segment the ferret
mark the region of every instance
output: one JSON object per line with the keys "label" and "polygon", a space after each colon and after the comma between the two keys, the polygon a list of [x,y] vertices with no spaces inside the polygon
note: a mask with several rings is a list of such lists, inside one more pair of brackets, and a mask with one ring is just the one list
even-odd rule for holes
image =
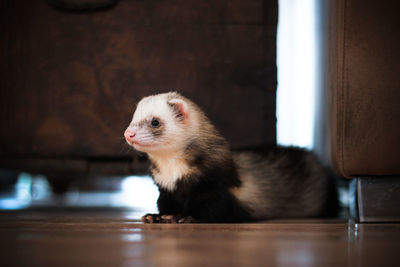
{"label": "ferret", "polygon": [[261,148],[232,151],[227,142],[213,125],[198,105],[176,92],[170,92],[145,97],[138,103],[131,122],[124,134],[127,143],[139,151],[147,153],[151,163],[150,168],[153,180],[158,187],[160,193],[157,203],[159,214],[146,214],[141,218],[144,223],[230,223],[251,222],[274,218],[320,217],[328,214],[334,207],[335,198],[333,186],[323,167],[312,153],[299,148],[274,146]]}

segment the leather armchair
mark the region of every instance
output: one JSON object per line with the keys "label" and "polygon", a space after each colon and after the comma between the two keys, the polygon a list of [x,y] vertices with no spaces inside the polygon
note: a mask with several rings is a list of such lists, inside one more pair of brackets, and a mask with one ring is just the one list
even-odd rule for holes
{"label": "leather armchair", "polygon": [[331,161],[335,169],[340,175],[352,179],[357,178],[357,197],[360,221],[364,222],[375,221],[395,221],[400,220],[400,29],[399,2],[395,0],[382,1],[364,0],[331,0],[328,8],[327,71],[326,93],[328,109],[328,129]]}

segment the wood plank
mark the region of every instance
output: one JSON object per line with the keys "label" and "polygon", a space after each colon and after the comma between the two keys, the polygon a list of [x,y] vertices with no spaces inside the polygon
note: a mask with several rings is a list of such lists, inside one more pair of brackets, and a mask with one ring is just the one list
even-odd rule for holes
{"label": "wood plank", "polygon": [[41,211],[0,212],[0,246],[1,252],[0,261],[3,266],[25,265],[36,266],[119,266],[123,265],[156,266],[327,266],[396,266],[400,258],[399,252],[400,224],[358,224],[351,221],[341,220],[281,220],[269,221],[257,224],[228,224],[144,225],[131,218],[128,212],[118,212],[108,211],[92,212],[88,210],[71,212],[59,210],[51,212]]}

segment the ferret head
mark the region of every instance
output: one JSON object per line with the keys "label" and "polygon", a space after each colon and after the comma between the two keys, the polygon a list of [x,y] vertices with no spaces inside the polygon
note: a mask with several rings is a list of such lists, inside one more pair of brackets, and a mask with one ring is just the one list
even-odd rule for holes
{"label": "ferret head", "polygon": [[194,131],[194,126],[195,118],[189,114],[193,104],[189,100],[174,92],[167,93],[149,96],[144,98],[138,103],[131,122],[124,134],[127,143],[139,151],[151,154],[156,154],[168,152],[172,152],[183,149],[187,144],[190,133]]}

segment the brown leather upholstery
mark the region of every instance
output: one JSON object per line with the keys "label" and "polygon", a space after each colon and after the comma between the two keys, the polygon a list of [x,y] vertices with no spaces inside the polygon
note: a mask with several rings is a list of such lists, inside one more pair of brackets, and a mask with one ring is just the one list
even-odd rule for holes
{"label": "brown leather upholstery", "polygon": [[331,156],[337,171],[342,175],[346,177],[373,175],[400,175],[400,169],[400,12],[400,3],[395,0],[385,1],[363,0],[341,0],[336,2],[330,7],[329,46],[328,97],[329,101],[330,123]]}

